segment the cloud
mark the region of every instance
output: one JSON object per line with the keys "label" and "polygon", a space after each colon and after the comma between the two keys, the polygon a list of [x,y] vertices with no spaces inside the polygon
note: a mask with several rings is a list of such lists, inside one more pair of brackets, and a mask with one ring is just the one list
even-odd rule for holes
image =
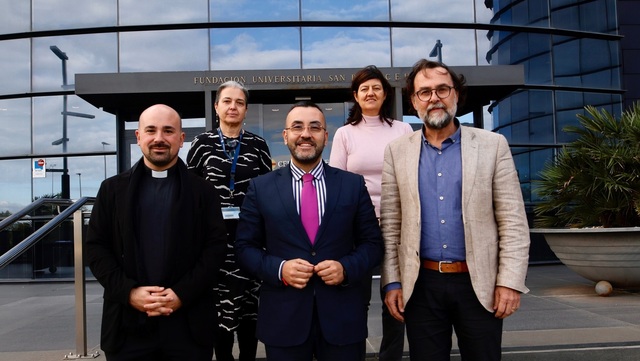
{"label": "cloud", "polygon": [[64,0],[66,1],[38,1],[33,7],[33,30],[46,30],[106,26],[111,26],[116,25],[117,13],[116,2],[110,1]]}
{"label": "cloud", "polygon": [[199,29],[197,30],[155,31],[128,33],[120,33],[120,71],[123,72],[201,70],[208,69],[208,56],[207,52],[208,46],[208,29]]}
{"label": "cloud", "polygon": [[164,0],[145,1],[133,0],[119,0],[119,4],[120,10],[119,15],[120,25],[158,24],[200,22],[208,22],[208,14],[205,10],[207,9],[207,0],[194,0],[186,1]]}
{"label": "cloud", "polygon": [[356,20],[389,20],[389,6],[387,0],[357,0],[355,1],[318,1],[305,3],[302,14],[303,20],[318,20],[333,21]]}
{"label": "cloud", "polygon": [[303,33],[303,41],[305,45],[303,51],[303,68],[359,67],[374,64],[380,67],[390,66],[389,37],[389,29],[363,28],[304,28]]}
{"label": "cloud", "polygon": [[[282,41],[282,38],[291,37],[292,29],[282,29],[280,41],[273,39],[270,34],[263,31],[250,31],[254,29],[248,29],[238,34],[238,30],[234,31],[235,35],[230,41],[219,44],[212,45],[211,50],[211,55],[212,61],[211,66],[212,70],[246,70],[269,69],[291,69],[300,68],[299,51],[297,48],[290,48],[291,44],[297,44],[297,42],[286,41]],[[229,31],[212,31],[212,38],[225,34],[232,33]],[[275,48],[267,48],[267,46],[272,46]],[[295,30],[293,35],[297,36]]]}

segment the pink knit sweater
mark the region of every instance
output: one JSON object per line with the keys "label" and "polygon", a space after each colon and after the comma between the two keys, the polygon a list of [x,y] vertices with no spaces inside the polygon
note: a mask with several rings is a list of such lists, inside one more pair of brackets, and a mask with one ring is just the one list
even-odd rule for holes
{"label": "pink knit sweater", "polygon": [[356,125],[345,125],[337,129],[332,142],[329,165],[364,176],[367,188],[374,205],[377,217],[381,216],[379,212],[380,203],[382,169],[385,148],[389,142],[405,134],[414,132],[410,124],[394,120],[392,127],[385,122],[381,122],[378,116],[373,117],[363,116],[364,120]]}

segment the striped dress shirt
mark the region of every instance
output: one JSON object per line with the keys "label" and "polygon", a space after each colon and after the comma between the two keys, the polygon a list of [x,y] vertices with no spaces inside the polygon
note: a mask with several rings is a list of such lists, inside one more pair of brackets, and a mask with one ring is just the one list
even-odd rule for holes
{"label": "striped dress shirt", "polygon": [[[319,223],[320,225],[325,208],[326,196],[326,189],[324,173],[323,161],[320,161],[319,164],[310,171],[314,178],[313,183],[316,191],[318,206],[318,215]],[[290,165],[292,176],[292,184],[293,194],[296,204],[298,214],[300,214],[300,201],[302,188],[303,184],[302,177],[305,173],[304,171],[294,165],[291,161]]]}

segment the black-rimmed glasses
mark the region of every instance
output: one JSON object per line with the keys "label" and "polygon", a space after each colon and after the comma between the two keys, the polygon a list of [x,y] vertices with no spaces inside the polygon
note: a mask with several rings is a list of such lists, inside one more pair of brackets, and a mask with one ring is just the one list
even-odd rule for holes
{"label": "black-rimmed glasses", "polygon": [[451,86],[443,85],[433,89],[421,89],[415,93],[419,100],[426,102],[430,101],[432,96],[434,92],[439,99],[445,99],[451,94],[451,90],[456,87]]}

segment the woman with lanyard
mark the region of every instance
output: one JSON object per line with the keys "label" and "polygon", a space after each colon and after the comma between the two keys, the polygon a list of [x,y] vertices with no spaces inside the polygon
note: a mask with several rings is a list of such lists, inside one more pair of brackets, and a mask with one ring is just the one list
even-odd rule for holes
{"label": "woman with lanyard", "polygon": [[241,83],[229,81],[220,85],[217,91],[214,105],[219,123],[219,127],[196,136],[187,155],[188,168],[213,183],[219,194],[228,234],[226,259],[223,267],[220,271],[217,289],[220,303],[217,308],[220,315],[218,333],[216,337],[215,354],[218,361],[234,360],[232,353],[235,332],[237,335],[240,353],[239,360],[255,360],[257,345],[255,334],[259,283],[247,277],[239,268],[236,262],[233,245],[235,238],[239,211],[249,184],[250,179],[270,171],[272,164],[270,153],[266,141],[261,137],[242,129],[247,110],[248,91]]}

